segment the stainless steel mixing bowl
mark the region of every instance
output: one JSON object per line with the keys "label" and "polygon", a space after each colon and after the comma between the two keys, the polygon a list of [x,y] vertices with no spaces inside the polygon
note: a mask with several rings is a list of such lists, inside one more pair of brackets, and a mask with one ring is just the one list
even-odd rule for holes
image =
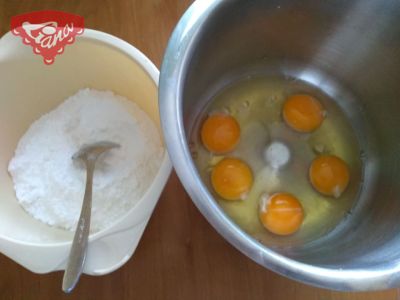
{"label": "stainless steel mixing bowl", "polygon": [[[160,88],[160,106],[164,134],[172,161],[183,184],[198,208],[217,231],[239,250],[258,263],[285,276],[314,285],[339,290],[366,290],[383,289],[398,286],[400,279],[400,166],[400,0],[336,0],[332,1],[310,0],[198,0],[192,5],[179,22],[170,40],[162,66]],[[188,141],[191,129],[199,113],[214,93],[250,70],[266,70],[306,82],[324,92],[340,106],[351,122],[362,150],[360,156],[363,162],[363,178],[355,206],[335,229],[323,237],[290,247],[276,247],[259,243],[243,231],[225,214],[201,180],[191,157]]]}

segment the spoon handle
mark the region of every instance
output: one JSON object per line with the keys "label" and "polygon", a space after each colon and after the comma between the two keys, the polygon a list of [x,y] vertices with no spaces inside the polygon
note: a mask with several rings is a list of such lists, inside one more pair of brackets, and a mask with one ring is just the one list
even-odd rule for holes
{"label": "spoon handle", "polygon": [[70,252],[66,269],[65,270],[62,285],[62,290],[67,293],[70,293],[74,288],[78,281],[83,270],[88,244],[88,238],[90,230],[90,224],[92,201],[92,188],[95,160],[86,160],[86,186],[80,217],[77,226]]}

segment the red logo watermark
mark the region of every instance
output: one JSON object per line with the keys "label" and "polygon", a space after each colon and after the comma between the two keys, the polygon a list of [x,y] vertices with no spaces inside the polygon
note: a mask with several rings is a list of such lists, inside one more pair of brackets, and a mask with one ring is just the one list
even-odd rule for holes
{"label": "red logo watermark", "polygon": [[59,11],[52,11],[38,11],[12,17],[11,20],[11,30],[14,35],[21,37],[24,44],[32,46],[34,53],[42,56],[45,64],[49,65],[54,63],[56,55],[63,54],[66,45],[74,43],[76,36],[82,34],[84,30],[84,20],[81,16]]}

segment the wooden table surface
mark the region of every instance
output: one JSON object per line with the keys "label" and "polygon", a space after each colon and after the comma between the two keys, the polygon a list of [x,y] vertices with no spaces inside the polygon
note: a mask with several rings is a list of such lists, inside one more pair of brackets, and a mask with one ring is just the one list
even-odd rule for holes
{"label": "wooden table surface", "polygon": [[[33,274],[4,256],[0,254],[0,299],[118,299],[169,299],[173,300],[186,299],[272,299],[298,299],[311,300],[316,299],[389,300],[400,299],[400,290],[395,290],[367,293],[350,293],[334,292],[304,285],[283,277],[261,267],[240,253],[229,244],[211,227],[194,206],[174,172],[169,180],[135,254],[123,267],[109,275],[100,277],[82,276],[79,284],[72,295],[64,295],[61,291],[62,272],[58,272],[44,275]],[[187,0],[72,0],[0,0],[0,36],[9,30],[9,24],[11,16],[35,10],[55,9],[78,14],[85,18],[85,26],[115,35],[134,45],[142,51],[159,67],[169,36],[180,17],[192,1]]]}

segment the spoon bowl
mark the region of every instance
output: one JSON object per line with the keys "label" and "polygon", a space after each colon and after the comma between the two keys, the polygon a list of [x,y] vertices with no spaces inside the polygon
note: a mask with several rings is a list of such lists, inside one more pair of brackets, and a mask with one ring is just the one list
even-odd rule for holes
{"label": "spoon bowl", "polygon": [[72,157],[73,161],[74,160],[82,159],[80,160],[96,159],[103,153],[113,148],[117,148],[121,146],[120,145],[116,143],[107,141],[101,141],[95,143],[83,145]]}

